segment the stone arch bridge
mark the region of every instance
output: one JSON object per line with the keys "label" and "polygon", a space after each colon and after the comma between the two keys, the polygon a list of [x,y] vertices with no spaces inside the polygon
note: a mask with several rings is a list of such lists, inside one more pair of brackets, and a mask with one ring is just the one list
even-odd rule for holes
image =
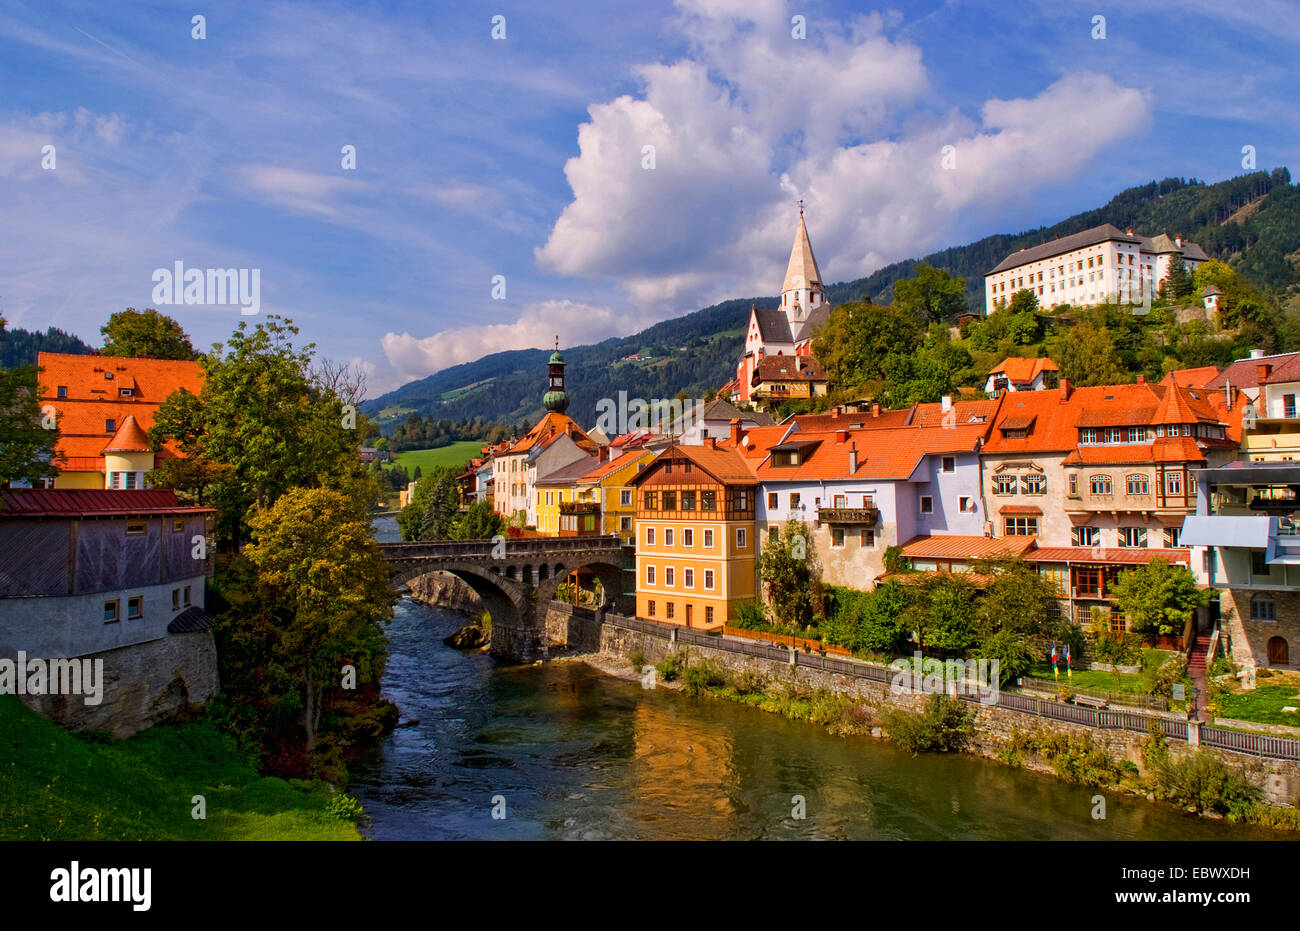
{"label": "stone arch bridge", "polygon": [[491,654],[498,659],[514,662],[531,662],[547,657],[546,614],[557,588],[573,571],[586,570],[600,580],[611,610],[627,610],[627,597],[624,593],[625,570],[635,570],[633,548],[624,546],[617,535],[565,538],[528,538],[497,540],[381,543],[379,548],[392,567],[394,584],[401,586],[415,578],[437,570],[459,577],[480,596],[492,617]]}

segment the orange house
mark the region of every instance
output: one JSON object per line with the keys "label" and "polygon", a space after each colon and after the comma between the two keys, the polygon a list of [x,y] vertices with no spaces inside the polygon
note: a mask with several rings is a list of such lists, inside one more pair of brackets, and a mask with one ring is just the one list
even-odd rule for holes
{"label": "orange house", "polygon": [[76,489],[143,488],[145,475],[161,460],[176,455],[171,449],[151,450],[146,434],[160,405],[171,392],[184,388],[197,395],[202,390],[203,374],[197,362],[39,352],[41,408],[55,410],[59,434],[54,465],[60,470],[52,487]]}
{"label": "orange house", "polygon": [[704,629],[719,628],[734,617],[738,603],[755,598],[755,516],[757,481],[744,458],[733,448],[721,447],[712,439],[704,446],[670,446],[630,482],[636,488],[636,601],[638,617]]}

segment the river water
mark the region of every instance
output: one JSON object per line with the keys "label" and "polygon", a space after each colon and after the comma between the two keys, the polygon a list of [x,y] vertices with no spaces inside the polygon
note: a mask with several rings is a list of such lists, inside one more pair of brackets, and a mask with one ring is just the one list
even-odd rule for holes
{"label": "river water", "polygon": [[[354,767],[354,790],[373,820],[366,832],[375,839],[865,839],[980,840],[1248,839],[1278,836],[1190,816],[1168,806],[1118,794],[1106,794],[1106,820],[1092,819],[1094,791],[963,754],[908,756],[886,741],[831,736],[818,727],[731,703],[660,689],[650,691],[572,661],[525,668],[500,666],[485,654],[458,652],[440,642],[465,622],[462,616],[401,600],[389,630],[390,654],[383,692],[417,725],[396,729],[371,756]],[[805,818],[793,818],[794,796],[804,797]]]}

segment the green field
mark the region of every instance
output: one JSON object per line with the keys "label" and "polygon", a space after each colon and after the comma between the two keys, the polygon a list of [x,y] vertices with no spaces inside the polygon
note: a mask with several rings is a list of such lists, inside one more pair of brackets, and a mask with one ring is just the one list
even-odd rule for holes
{"label": "green field", "polygon": [[1254,691],[1233,693],[1223,696],[1218,702],[1218,716],[1228,718],[1262,723],[1300,727],[1300,712],[1283,712],[1282,707],[1300,707],[1300,693],[1294,685],[1264,685],[1269,680],[1259,680],[1259,685]]}
{"label": "green field", "polygon": [[433,468],[444,466],[462,467],[470,458],[478,456],[484,445],[482,441],[458,441],[447,446],[430,449],[405,451],[396,454],[395,458],[408,472],[412,472],[416,466],[420,467],[422,475],[428,475]]}
{"label": "green field", "polygon": [[[234,741],[207,721],[160,725],[126,740],[75,736],[30,711],[13,696],[0,695],[0,839],[65,840],[360,840],[356,825],[327,815],[329,793],[326,784],[261,777],[238,752]],[[206,820],[192,817],[196,794],[206,799]]]}

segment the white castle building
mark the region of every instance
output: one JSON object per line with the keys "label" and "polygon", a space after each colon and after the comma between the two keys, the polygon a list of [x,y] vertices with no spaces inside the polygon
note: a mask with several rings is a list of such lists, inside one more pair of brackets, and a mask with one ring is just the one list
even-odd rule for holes
{"label": "white castle building", "polygon": [[1209,258],[1197,244],[1163,234],[1152,237],[1134,235],[1132,230],[1122,231],[1110,224],[1100,226],[1015,252],[1002,261],[985,278],[986,314],[1008,304],[1016,291],[1027,287],[1037,296],[1040,307],[1045,309],[1064,304],[1084,306],[1110,301],[1141,303],[1144,293],[1154,295],[1168,274],[1173,256],[1180,253],[1189,272]]}

